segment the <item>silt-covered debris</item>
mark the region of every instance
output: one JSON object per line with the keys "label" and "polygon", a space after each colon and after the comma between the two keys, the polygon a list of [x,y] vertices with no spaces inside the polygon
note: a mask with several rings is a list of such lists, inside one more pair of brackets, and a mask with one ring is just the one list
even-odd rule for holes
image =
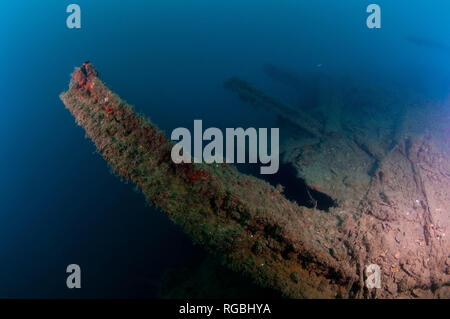
{"label": "silt-covered debris", "polygon": [[[448,135],[448,127],[438,128],[424,136],[411,136],[407,139],[399,139],[394,146],[376,156],[369,146],[365,151],[362,141],[364,132],[350,139],[328,133],[311,118],[308,135],[321,141],[305,149],[291,148],[291,153],[286,152],[290,162],[302,167],[299,161],[309,160],[313,169],[299,174],[311,188],[317,188],[338,201],[339,205],[328,212],[301,206],[285,198],[281,190],[257,178],[239,173],[232,165],[173,164],[170,155],[172,144],[163,133],[106,87],[88,61],[74,71],[69,90],[61,94],[61,99],[116,174],[140,187],[149,202],[159,207],[192,238],[220,258],[225,265],[252,278],[258,284],[278,290],[285,296],[295,298],[407,297],[448,296],[449,270],[449,245],[443,233],[449,229],[448,221],[450,174],[448,139],[444,144],[433,142],[435,133],[438,141],[442,128]],[[352,179],[355,167],[338,166],[338,159],[331,164],[337,175],[349,174],[345,181],[321,179],[320,167],[330,167],[329,161],[325,163],[321,153],[332,143],[338,150],[345,147],[354,154],[361,153],[351,163],[360,162],[367,177],[360,181]],[[273,109],[282,116],[291,110],[273,100],[267,101],[267,96],[234,79],[230,87],[242,91],[241,96]],[[364,285],[364,267],[372,263],[378,263],[383,269],[382,289],[369,291]],[[299,128],[307,115],[298,114]],[[346,186],[343,192],[334,181]],[[356,194],[345,197],[354,188]]]}

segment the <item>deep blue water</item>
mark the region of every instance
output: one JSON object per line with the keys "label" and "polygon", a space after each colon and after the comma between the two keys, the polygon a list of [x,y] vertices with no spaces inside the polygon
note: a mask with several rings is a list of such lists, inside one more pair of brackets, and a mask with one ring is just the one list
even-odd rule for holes
{"label": "deep blue water", "polygon": [[[146,206],[143,196],[110,174],[106,165],[62,103],[57,95],[67,88],[72,69],[89,59],[99,71],[102,78],[114,91],[167,132],[178,126],[191,127],[193,119],[203,119],[204,125],[224,127],[274,126],[275,120],[267,113],[258,114],[222,88],[222,81],[233,75],[238,75],[275,95],[290,99],[289,91],[271,81],[263,72],[263,65],[271,63],[299,70],[313,68],[319,64],[330,73],[378,83],[394,83],[420,90],[443,100],[450,89],[450,0],[348,0],[344,1],[324,0],[230,0],[74,1],[82,8],[82,29],[69,31],[65,26],[67,1],[0,1],[0,58],[2,62],[0,83],[0,297],[122,297],[153,296],[161,275],[167,268],[194,264],[202,252],[160,212]],[[65,267],[73,262],[82,267],[82,289],[69,291],[65,285]],[[365,7],[374,1],[382,8],[382,29],[367,30]],[[406,40],[410,36],[427,39],[443,45],[444,49],[426,45],[417,45]]]}

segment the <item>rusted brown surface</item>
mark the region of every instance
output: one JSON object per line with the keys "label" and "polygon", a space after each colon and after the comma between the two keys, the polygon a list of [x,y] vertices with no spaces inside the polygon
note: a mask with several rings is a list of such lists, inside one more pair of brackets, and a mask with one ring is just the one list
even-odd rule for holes
{"label": "rusted brown surface", "polygon": [[[149,202],[158,206],[196,241],[218,256],[229,268],[248,275],[258,284],[276,289],[286,296],[294,298],[405,297],[448,296],[449,271],[448,242],[441,232],[448,230],[449,153],[442,154],[442,146],[432,146],[428,140],[412,138],[405,147],[399,145],[380,161],[377,173],[378,179],[369,178],[364,196],[359,203],[355,198],[327,212],[299,206],[285,198],[280,191],[264,181],[239,173],[234,167],[227,165],[212,166],[192,164],[175,165],[169,156],[172,144],[152,123],[139,115],[104,85],[89,62],[74,71],[69,90],[61,94],[61,99],[116,174],[136,184],[142,191]],[[364,286],[363,266],[377,262],[383,269],[382,288],[377,291],[368,291]],[[402,215],[398,208],[405,194],[420,201],[420,207],[411,206],[418,219]],[[398,170],[389,161],[404,165],[416,178],[395,175]],[[434,167],[423,166],[426,161],[438,161],[442,158],[439,171]],[[436,194],[433,179],[440,178],[440,192]],[[397,178],[399,183],[391,184]],[[389,193],[393,187],[394,194]]]}

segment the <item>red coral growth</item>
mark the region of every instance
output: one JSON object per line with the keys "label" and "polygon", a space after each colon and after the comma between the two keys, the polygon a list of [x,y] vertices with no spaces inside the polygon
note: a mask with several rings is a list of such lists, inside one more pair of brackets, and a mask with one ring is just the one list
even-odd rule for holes
{"label": "red coral growth", "polygon": [[90,62],[86,62],[79,68],[75,69],[74,73],[73,73],[72,77],[75,83],[77,84],[78,88],[83,88],[81,89],[87,90],[92,94],[94,94],[94,87],[95,85],[94,80],[97,76],[98,74],[96,70],[95,70]]}
{"label": "red coral growth", "polygon": [[199,168],[198,169],[193,166],[186,164],[179,164],[178,167],[181,174],[185,176],[189,182],[189,183],[193,184],[199,180],[200,180],[204,181],[209,179],[210,175],[209,171]]}
{"label": "red coral growth", "polygon": [[79,87],[84,87],[86,83],[87,79],[85,75],[82,71],[81,68],[76,68],[72,76],[73,80],[76,82]]}
{"label": "red coral growth", "polygon": [[275,190],[273,193],[271,192],[268,193],[269,196],[278,197],[282,194],[281,193],[279,190]]}
{"label": "red coral growth", "polygon": [[81,68],[86,74],[89,78],[92,78],[97,76],[98,74],[98,72],[97,72],[89,61],[86,62],[85,61],[81,67]]}
{"label": "red coral growth", "polygon": [[195,183],[198,180],[207,180],[209,177],[209,172],[205,170],[200,169],[194,170],[188,171],[186,175],[187,175],[188,179],[191,184]]}

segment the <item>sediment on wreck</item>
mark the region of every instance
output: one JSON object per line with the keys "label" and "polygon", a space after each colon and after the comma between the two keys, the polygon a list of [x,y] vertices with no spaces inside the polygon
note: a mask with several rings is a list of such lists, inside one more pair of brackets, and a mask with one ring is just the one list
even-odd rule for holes
{"label": "sediment on wreck", "polygon": [[362,279],[359,262],[346,242],[341,228],[342,216],[302,207],[286,199],[278,189],[259,179],[239,173],[232,165],[173,164],[170,155],[172,142],[149,121],[136,113],[133,109],[105,86],[90,63],[85,63],[79,68],[75,68],[69,90],[60,95],[61,99],[113,170],[122,179],[131,181],[141,189],[148,201],[160,208],[196,241],[218,256],[225,265],[252,278],[258,284],[276,289],[291,298],[321,298],[352,297]]}
{"label": "sediment on wreck", "polygon": [[[320,137],[321,142],[312,149],[305,146],[306,151],[298,150],[300,156],[294,156],[292,161],[304,176],[307,186],[339,199],[350,194],[351,198],[342,200],[327,212],[300,206],[286,199],[280,189],[254,177],[241,174],[231,165],[173,164],[170,154],[173,144],[152,123],[141,116],[105,86],[89,62],[74,70],[69,90],[61,94],[61,99],[95,144],[99,152],[118,176],[137,185],[149,202],[159,207],[195,240],[219,257],[225,265],[252,278],[258,284],[276,289],[286,296],[294,298],[397,298],[450,298],[450,247],[447,237],[450,221],[447,213],[450,208],[450,174],[449,113],[448,105],[438,108],[432,103],[421,103],[414,107],[408,107],[411,115],[402,117],[400,128],[393,124],[393,139],[387,143],[381,143],[383,151],[378,159],[373,159],[377,145],[367,151],[361,150],[354,139],[352,125],[341,120],[348,130],[345,135],[329,134],[320,127],[306,125],[301,120],[309,115],[300,111],[293,116],[292,110],[245,82],[235,80],[227,83],[240,97],[256,106],[274,110],[278,115],[295,120],[298,127],[317,127],[309,133]],[[368,289],[364,284],[364,266],[375,263],[382,268],[382,285],[380,289]],[[331,182],[323,178],[325,168],[334,174]],[[368,130],[364,137],[372,135]],[[422,127],[428,128],[425,135]]]}
{"label": "sediment on wreck", "polygon": [[256,107],[262,108],[273,111],[280,116],[291,122],[314,137],[320,138],[322,134],[321,129],[321,125],[313,118],[291,107],[280,102],[254,87],[249,83],[244,80],[237,77],[233,77],[224,82],[224,87],[231,90],[237,94],[240,99],[251,104]]}
{"label": "sediment on wreck", "polygon": [[[372,298],[450,298],[450,245],[446,236],[450,227],[448,212],[450,208],[450,146],[449,142],[450,112],[448,101],[432,100],[414,91],[394,88],[356,86],[349,90],[341,86],[336,80],[314,93],[314,100],[321,102],[311,109],[303,107],[295,111],[242,80],[235,77],[225,82],[225,86],[238,95],[240,99],[254,106],[267,109],[297,127],[292,129],[297,135],[280,148],[283,153],[283,162],[294,167],[298,178],[304,180],[309,188],[319,190],[336,200],[337,205],[329,210],[348,217],[342,227],[345,234],[344,242],[360,267],[359,275],[364,272],[364,267],[374,263],[381,268],[381,287],[377,289],[367,288],[362,277],[354,289],[357,297]],[[272,67],[269,71],[271,77],[297,89],[304,89],[299,77]],[[299,118],[318,119],[317,115],[323,117],[319,121],[320,138],[312,139],[304,134],[304,124]],[[377,96],[377,100],[372,102],[367,98]]]}

